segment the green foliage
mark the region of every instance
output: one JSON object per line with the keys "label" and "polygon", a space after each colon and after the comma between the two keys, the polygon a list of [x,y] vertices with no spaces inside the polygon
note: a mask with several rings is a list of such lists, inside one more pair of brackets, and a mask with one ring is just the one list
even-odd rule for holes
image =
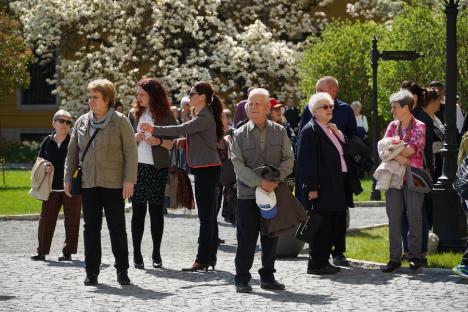
{"label": "green foliage", "polygon": [[25,141],[19,144],[9,144],[2,147],[2,153],[6,163],[34,163],[37,156],[38,156],[40,148],[40,142],[31,142]]}
{"label": "green foliage", "polygon": [[[379,61],[378,81],[379,89],[379,114],[385,125],[392,119],[388,102],[389,95],[398,90],[401,82],[408,79],[414,80],[424,86],[433,80],[439,80],[445,83],[445,41],[446,35],[445,14],[441,5],[430,5],[423,0],[416,0],[410,5],[405,5],[403,11],[395,17],[389,25],[377,24],[372,21],[334,21],[326,27],[320,38],[313,37],[309,38],[310,43],[305,49],[300,66],[300,83],[301,91],[308,97],[315,92],[315,83],[318,78],[327,75],[335,76],[340,82],[339,98],[349,102],[359,99],[363,105],[363,113],[370,116],[372,99],[372,70],[370,65],[371,42],[373,35],[377,35],[379,51],[388,50],[415,50],[422,53],[426,56],[413,62],[405,61]],[[458,72],[458,83],[457,90],[464,104],[468,103],[468,10],[459,9],[457,25],[458,54],[457,58]]]}
{"label": "green foliage", "polygon": [[[424,54],[424,57],[412,62],[400,61],[381,61],[379,72],[379,96],[380,112],[387,112],[386,119],[391,117],[388,111],[388,97],[399,88],[399,84],[404,80],[410,79],[417,82],[423,86],[434,80],[445,81],[446,48],[446,15],[440,6],[429,7],[416,1],[411,5],[406,5],[404,11],[394,19],[390,30],[382,39],[379,50],[414,50]],[[467,10],[460,10],[457,23],[457,49],[458,83],[457,90],[462,99],[462,103],[466,103],[468,96],[468,16]]]}
{"label": "green foliage", "polygon": [[305,50],[300,65],[300,83],[301,91],[308,97],[314,93],[316,81],[321,77],[328,75],[332,75],[338,79],[340,85],[339,98],[349,103],[355,100],[359,100],[363,105],[363,114],[370,113],[371,109],[372,94],[371,83],[372,76],[370,55],[373,36],[383,34],[385,30],[383,26],[371,21],[361,22],[357,22],[334,20],[326,28],[322,34],[321,38],[312,37],[310,45]]}
{"label": "green foliage", "polygon": [[27,87],[30,79],[27,64],[33,60],[32,52],[26,45],[22,37],[18,35],[19,31],[19,23],[4,11],[0,5],[0,99],[2,99],[13,92],[17,86],[23,86]]}

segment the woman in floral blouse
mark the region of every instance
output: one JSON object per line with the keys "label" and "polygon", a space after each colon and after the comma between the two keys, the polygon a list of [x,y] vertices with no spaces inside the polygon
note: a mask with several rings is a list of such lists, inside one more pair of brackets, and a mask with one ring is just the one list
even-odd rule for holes
{"label": "woman in floral blouse", "polygon": [[[414,271],[418,270],[421,265],[422,209],[424,194],[415,192],[409,190],[405,181],[402,189],[390,188],[386,193],[386,204],[389,221],[390,261],[381,270],[387,273],[393,271],[401,266],[402,242],[400,231],[401,226],[402,214],[406,210],[409,226],[408,238],[409,244],[409,252],[410,268]],[[395,140],[402,140],[406,143],[406,147],[395,159],[402,165],[418,168],[424,168],[423,152],[425,145],[425,124],[414,118],[410,109],[413,102],[413,96],[408,90],[403,90],[394,94],[390,97],[391,109],[395,120],[390,123],[386,132],[385,137],[396,137]]]}

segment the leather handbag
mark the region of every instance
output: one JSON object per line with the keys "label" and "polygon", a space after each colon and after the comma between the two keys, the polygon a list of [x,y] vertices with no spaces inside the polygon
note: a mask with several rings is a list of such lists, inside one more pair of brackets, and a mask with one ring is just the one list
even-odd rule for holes
{"label": "leather handbag", "polygon": [[308,216],[305,222],[301,222],[296,232],[296,238],[309,244],[313,243],[321,227],[323,220],[323,216],[313,210],[308,211]]}
{"label": "leather handbag", "polygon": [[73,174],[71,184],[71,194],[74,195],[81,195],[82,191],[82,168],[81,163],[83,162],[84,158],[86,155],[92,142],[96,136],[99,130],[100,129],[96,129],[94,133],[91,137],[87,144],[80,160],[80,164],[77,167]]}

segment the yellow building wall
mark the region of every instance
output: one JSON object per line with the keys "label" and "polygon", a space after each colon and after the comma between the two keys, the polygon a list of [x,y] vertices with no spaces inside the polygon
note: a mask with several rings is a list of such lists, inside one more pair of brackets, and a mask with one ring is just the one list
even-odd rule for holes
{"label": "yellow building wall", "polygon": [[51,128],[51,122],[52,118],[57,108],[45,109],[46,108],[27,109],[22,107],[18,109],[16,102],[16,94],[12,94],[12,95],[3,100],[0,104],[0,128]]}

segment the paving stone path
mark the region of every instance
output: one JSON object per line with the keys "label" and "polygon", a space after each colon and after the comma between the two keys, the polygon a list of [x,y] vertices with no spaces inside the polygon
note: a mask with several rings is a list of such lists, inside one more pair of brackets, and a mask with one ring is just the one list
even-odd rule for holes
{"label": "paving stone path", "polygon": [[[376,269],[368,269],[356,266],[329,277],[319,277],[305,274],[307,259],[305,253],[294,259],[282,259],[277,261],[277,279],[286,284],[286,291],[277,292],[262,290],[259,286],[258,270],[260,263],[260,253],[257,253],[252,272],[253,277],[252,284],[254,291],[250,294],[237,294],[233,286],[234,258],[236,248],[235,229],[220,219],[220,235],[227,243],[220,246],[216,271],[205,273],[188,273],[179,271],[182,267],[191,266],[196,252],[198,221],[195,214],[190,215],[177,211],[169,214],[166,218],[162,250],[164,269],[137,270],[131,267],[128,272],[133,285],[121,287],[116,281],[108,233],[104,220],[102,237],[103,251],[103,263],[98,287],[84,287],[83,282],[85,275],[82,236],[81,232],[79,250],[73,262],[57,262],[61,249],[61,241],[64,237],[63,220],[58,221],[51,252],[46,262],[34,262],[29,259],[37,244],[37,221],[0,221],[0,311],[224,311],[411,311],[468,311],[468,281],[462,279],[446,270],[424,270],[419,274],[412,274],[406,269],[402,269],[395,274],[384,274]],[[384,208],[356,208],[351,211],[351,227],[359,227],[386,222]],[[147,267],[150,263],[151,247],[148,221],[142,247]],[[132,266],[132,253],[130,227],[131,213],[126,214],[130,256]]]}

